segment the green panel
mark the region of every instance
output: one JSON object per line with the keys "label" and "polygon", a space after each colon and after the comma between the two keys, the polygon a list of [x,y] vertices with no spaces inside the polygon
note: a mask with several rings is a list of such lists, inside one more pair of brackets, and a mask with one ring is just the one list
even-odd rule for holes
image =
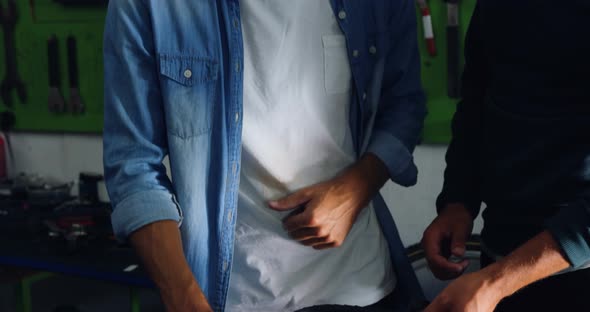
{"label": "green panel", "polygon": [[17,311],[22,312],[32,312],[32,306],[31,288],[33,284],[39,281],[51,278],[56,275],[52,273],[46,272],[42,272],[26,278],[22,279],[17,288],[16,289]]}
{"label": "green panel", "polygon": [[[428,2],[430,6],[437,49],[437,55],[433,57],[428,54],[423,36],[422,17],[418,9],[419,23],[419,43],[422,62],[422,78],[424,87],[428,100],[428,104],[429,114],[426,120],[424,132],[424,143],[448,143],[451,137],[450,122],[458,101],[447,96],[447,62],[446,31],[447,15],[446,4],[440,0],[432,0]],[[462,33],[465,34],[473,11],[475,6],[476,0],[460,1],[460,28]]]}
{"label": "green panel", "polygon": [[[102,37],[105,9],[93,7],[65,7],[50,0],[18,0],[20,18],[17,30],[17,46],[19,71],[27,86],[28,102],[22,105],[14,96],[15,102],[13,109],[17,117],[16,130],[64,132],[76,132],[97,133],[102,130],[103,115],[102,105],[103,99]],[[422,33],[422,23],[419,22],[419,40],[421,53],[423,82],[428,98],[429,114],[426,121],[424,133],[424,143],[447,143],[450,138],[450,121],[457,101],[446,97],[446,6],[443,1],[429,1],[437,45],[438,54],[434,58],[428,55]],[[49,112],[47,106],[48,85],[47,54],[47,40],[52,34],[56,34],[59,40],[61,61],[61,89],[67,103],[69,89],[68,84],[66,50],[66,37],[73,34],[77,40],[80,83],[80,91],[87,109],[85,114],[78,116],[67,113],[57,114]],[[461,2],[461,30],[465,33],[476,0]],[[4,77],[3,61],[0,70],[0,76]],[[4,51],[0,48],[0,58],[4,59]],[[30,8],[30,3],[34,3],[34,9]],[[421,17],[418,9],[419,21]]]}
{"label": "green panel", "polygon": [[[106,11],[104,7],[65,7],[50,0],[17,0],[19,7],[19,23],[16,30],[16,38],[18,67],[21,78],[26,84],[28,99],[26,103],[20,103],[14,94],[14,104],[12,109],[16,116],[16,130],[62,132],[98,133],[102,130],[103,120],[103,93],[102,36]],[[58,36],[61,74],[61,84],[60,88],[68,106],[69,89],[67,60],[66,39],[71,35],[77,39],[77,50],[80,93],[87,111],[79,116],[68,112],[54,113],[48,111],[48,74],[47,41],[52,34]],[[0,50],[0,56],[4,62],[4,49]],[[4,65],[0,69],[1,77],[4,77]],[[29,5],[34,2],[34,9]]]}
{"label": "green panel", "polygon": [[134,287],[130,287],[130,312],[140,312],[141,310],[141,301],[139,295],[139,289],[138,289]]}

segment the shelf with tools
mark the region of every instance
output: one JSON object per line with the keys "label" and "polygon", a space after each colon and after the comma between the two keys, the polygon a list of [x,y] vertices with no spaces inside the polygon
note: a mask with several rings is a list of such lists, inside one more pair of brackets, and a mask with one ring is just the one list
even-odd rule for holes
{"label": "shelf with tools", "polygon": [[444,144],[449,142],[451,137],[450,123],[459,98],[460,76],[462,71],[464,39],[477,0],[464,1],[454,0],[417,0],[417,10],[420,40],[419,45],[422,63],[422,81],[428,100],[428,107],[429,113],[426,119],[423,138],[424,143]]}
{"label": "shelf with tools", "polygon": [[[9,27],[4,26],[0,35],[5,43],[0,52],[0,57],[6,66],[0,67],[0,76],[3,81],[11,81],[16,71],[21,88],[9,87],[2,91],[1,107],[3,112],[0,121],[5,122],[10,114],[14,116],[14,130],[21,131],[52,132],[101,133],[103,123],[103,97],[102,36],[106,11],[105,6],[106,1],[94,0],[0,0],[5,14],[16,16],[13,33]],[[16,4],[15,9],[10,9],[11,4]],[[15,68],[8,65],[16,64]]]}

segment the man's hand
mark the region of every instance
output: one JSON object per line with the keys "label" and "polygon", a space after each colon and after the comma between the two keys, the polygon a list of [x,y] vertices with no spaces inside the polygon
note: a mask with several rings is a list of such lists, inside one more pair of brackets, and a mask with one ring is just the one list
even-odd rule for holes
{"label": "man's hand", "polygon": [[493,282],[483,270],[478,272],[467,274],[454,281],[442,291],[428,307],[424,312],[492,312],[503,297],[502,292],[498,290]]}
{"label": "man's hand", "polygon": [[447,206],[431,224],[424,233],[422,243],[430,269],[437,278],[444,280],[452,279],[462,274],[469,263],[466,259],[459,262],[454,262],[449,259],[452,255],[461,259],[465,253],[465,244],[473,228],[473,220],[471,215],[467,209],[461,204],[453,204]]}
{"label": "man's hand", "polygon": [[159,221],[143,227],[131,234],[130,240],[142,260],[144,265],[150,276],[159,289],[164,304],[167,312],[208,312],[213,311],[209,305],[206,298],[195,279],[184,255],[178,223],[171,221]]}
{"label": "man's hand", "polygon": [[305,245],[319,250],[341,246],[360,213],[377,193],[389,177],[387,169],[383,163],[375,156],[367,153],[361,160],[334,179],[302,189],[282,199],[268,203],[270,208],[279,211],[294,210],[293,214],[283,220],[284,226],[291,237]]}
{"label": "man's hand", "polygon": [[451,283],[448,287],[439,294],[425,312],[444,312],[449,311],[456,312],[492,312],[500,301],[526,286],[567,268],[569,264],[562,252],[560,247],[549,232],[544,231],[533,238],[504,258],[475,273],[468,274]]}

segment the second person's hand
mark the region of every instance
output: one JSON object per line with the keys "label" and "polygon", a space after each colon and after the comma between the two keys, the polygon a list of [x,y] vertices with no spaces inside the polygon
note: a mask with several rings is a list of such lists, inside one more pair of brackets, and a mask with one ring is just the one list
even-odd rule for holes
{"label": "second person's hand", "polygon": [[437,278],[444,280],[452,279],[457,277],[463,273],[469,263],[466,259],[459,262],[450,261],[449,257],[454,256],[460,259],[465,255],[465,244],[473,228],[473,219],[470,213],[464,205],[460,204],[450,204],[442,210],[439,215],[430,225],[424,233],[422,243],[430,269]]}

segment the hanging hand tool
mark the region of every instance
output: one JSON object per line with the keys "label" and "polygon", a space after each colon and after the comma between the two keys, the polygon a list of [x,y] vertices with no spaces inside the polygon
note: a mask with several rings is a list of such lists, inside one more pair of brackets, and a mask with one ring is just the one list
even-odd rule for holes
{"label": "hanging hand tool", "polygon": [[53,1],[61,4],[65,6],[103,6],[108,4],[108,0],[55,0]]}
{"label": "hanging hand tool", "polygon": [[447,16],[448,20],[447,25],[447,52],[448,78],[447,76],[448,84],[448,96],[451,98],[460,98],[461,73],[460,70],[461,55],[460,51],[461,49],[459,27],[459,0],[445,0],[447,4]]}
{"label": "hanging hand tool", "polygon": [[37,22],[37,18],[35,8],[35,0],[29,0],[29,7],[32,20],[35,24]]}
{"label": "hanging hand tool", "polygon": [[4,79],[0,84],[0,96],[7,107],[12,107],[13,103],[11,93],[14,88],[21,103],[26,103],[27,97],[24,83],[20,78],[17,67],[17,59],[15,35],[15,30],[18,19],[18,14],[15,0],[8,0],[8,7],[5,9],[0,2],[0,21],[3,31],[5,54],[5,66],[6,70]]}
{"label": "hanging hand tool", "polygon": [[73,36],[69,36],[67,39],[68,73],[69,77],[70,88],[69,97],[69,111],[75,114],[80,114],[84,112],[84,105],[80,95],[79,87],[78,70],[77,53],[76,40]]}
{"label": "hanging hand tool", "polygon": [[426,1],[427,0],[417,0],[417,2],[421,11],[423,24],[423,28],[424,36],[428,53],[432,57],[436,56],[436,46],[435,41],[432,21],[430,9]]}
{"label": "hanging hand tool", "polygon": [[48,107],[50,112],[59,113],[63,112],[65,107],[65,102],[63,97],[60,91],[59,87],[61,80],[60,70],[59,63],[59,53],[58,40],[56,36],[52,35],[49,39],[47,44],[48,52],[48,64],[49,82],[49,86]]}

